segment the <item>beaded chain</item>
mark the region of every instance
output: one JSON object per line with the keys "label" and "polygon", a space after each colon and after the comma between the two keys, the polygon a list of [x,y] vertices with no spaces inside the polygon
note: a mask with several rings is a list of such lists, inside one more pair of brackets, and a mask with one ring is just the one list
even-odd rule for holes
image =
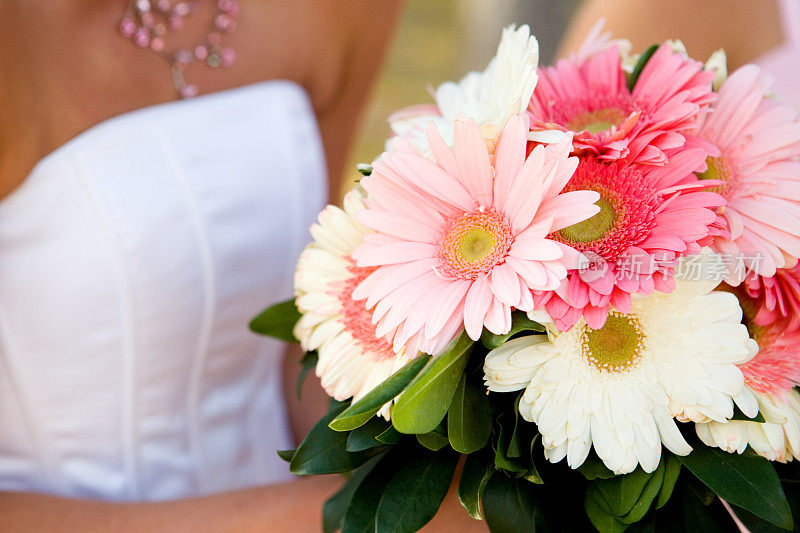
{"label": "beaded chain", "polygon": [[216,0],[216,11],[209,30],[199,44],[190,49],[180,48],[172,50],[167,49],[168,34],[175,34],[184,27],[186,17],[197,11],[198,1],[180,1],[174,4],[169,0],[132,0],[129,5],[120,24],[120,33],[140,48],[147,48],[161,56],[170,64],[173,82],[176,90],[181,98],[191,98],[199,93],[197,85],[187,83],[184,74],[187,67],[196,62],[204,62],[209,68],[231,67],[237,58],[232,47],[222,45],[223,35],[235,30],[239,7],[239,0]]}

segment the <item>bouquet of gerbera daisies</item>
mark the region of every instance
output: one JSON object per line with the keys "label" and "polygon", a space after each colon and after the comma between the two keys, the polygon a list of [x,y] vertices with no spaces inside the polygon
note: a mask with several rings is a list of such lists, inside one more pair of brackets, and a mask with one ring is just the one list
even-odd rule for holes
{"label": "bouquet of gerbera daisies", "polygon": [[435,104],[404,109],[389,118],[394,135],[340,207],[323,209],[296,269],[296,299],[271,307],[252,322],[254,331],[301,342],[306,369],[313,368],[333,400],[330,409],[296,450],[280,452],[296,474],[348,473],[348,482],[324,507],[325,531],[415,531],[433,518],[451,484],[456,483],[464,510],[494,531],[677,530],[748,528],[759,531],[793,528],[792,508],[800,509],[800,411],[800,231],[800,124],[795,111],[769,94],[769,82],[755,66],[745,66],[728,76],[721,51],[704,64],[689,58],[680,42],[667,42],[634,56],[628,44],[595,31],[576,55],[553,66],[538,68],[538,47],[527,26],[505,30],[496,56],[485,69],[435,90]]}

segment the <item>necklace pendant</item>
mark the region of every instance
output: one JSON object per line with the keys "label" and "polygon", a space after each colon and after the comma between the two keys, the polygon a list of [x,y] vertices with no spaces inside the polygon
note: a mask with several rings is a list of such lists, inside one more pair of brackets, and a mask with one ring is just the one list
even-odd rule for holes
{"label": "necklace pendant", "polygon": [[212,53],[207,56],[206,62],[209,67],[215,68],[219,67],[222,63],[220,55],[216,53]]}
{"label": "necklace pendant", "polygon": [[173,83],[180,98],[191,98],[200,94],[197,85],[186,83],[183,73],[188,65],[197,62],[204,62],[209,68],[230,67],[235,63],[236,55],[233,48],[221,46],[222,34],[229,34],[235,30],[239,7],[239,0],[215,0],[216,11],[211,20],[207,33],[200,43],[187,49],[167,49],[168,33],[176,33],[184,27],[186,17],[197,11],[199,0],[181,0],[174,4],[169,0],[131,0],[119,27],[120,33],[140,48],[147,48],[165,58],[171,65]]}
{"label": "necklace pendant", "polygon": [[198,88],[195,84],[191,84],[182,86],[179,91],[181,98],[192,98],[197,96],[199,92]]}

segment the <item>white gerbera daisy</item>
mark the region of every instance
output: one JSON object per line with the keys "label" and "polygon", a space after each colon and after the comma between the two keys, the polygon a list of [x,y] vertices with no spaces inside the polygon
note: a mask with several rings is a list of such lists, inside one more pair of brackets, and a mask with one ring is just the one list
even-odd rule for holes
{"label": "white gerbera daisy", "polygon": [[529,336],[513,340],[488,354],[484,366],[486,384],[491,392],[525,389],[519,405],[522,417],[537,424],[548,459],[554,463],[566,457],[570,467],[576,468],[583,463],[592,446],[608,468],[617,473],[630,473],[640,464],[645,471],[652,472],[659,463],[662,443],[675,454],[686,455],[692,450],[679,431],[674,418],[691,419],[696,416],[703,419],[723,421],[733,416],[733,400],[744,388],[743,373],[736,365],[751,359],[758,349],[741,322],[741,310],[735,297],[728,293],[711,292],[713,283],[677,281],[676,291],[669,294],[658,293],[634,299],[631,312],[627,314],[612,311],[602,329],[591,330],[582,319],[567,333],[548,326],[548,341],[541,336]]}
{"label": "white gerbera daisy", "polygon": [[632,55],[632,43],[626,39],[614,38],[611,31],[604,31],[605,22],[605,18],[599,18],[589,31],[576,52],[570,56],[570,61],[584,62],[590,57],[600,52],[607,50],[610,46],[615,46],[620,54],[622,61],[623,69],[627,72],[631,72],[639,55]]}
{"label": "white gerbera daisy", "polygon": [[757,453],[772,461],[785,462],[800,458],[800,393],[794,389],[778,397],[755,392],[758,402],[760,412],[766,419],[765,423],[735,420],[724,423],[712,422],[696,425],[697,434],[706,445],[718,447],[730,453],[743,453],[748,445]]}
{"label": "white gerbera daisy", "polygon": [[744,314],[743,323],[759,346],[758,354],[751,360],[741,366],[745,381],[745,390],[767,422],[731,421],[726,423],[712,422],[697,424],[697,434],[708,446],[716,446],[731,453],[742,453],[749,445],[754,451],[770,460],[785,462],[800,457],[800,394],[795,388],[800,382],[800,331],[787,328],[787,319],[777,320],[770,324],[759,325],[756,320],[760,315],[759,300],[750,296],[746,289],[738,288],[726,288],[738,298]]}
{"label": "white gerbera daisy", "polygon": [[[362,302],[352,301],[351,294],[355,287],[375,269],[356,266],[351,254],[369,230],[354,219],[356,213],[364,208],[362,193],[355,188],[344,197],[344,210],[329,205],[318,215],[318,223],[310,227],[314,242],[308,245],[300,256],[295,274],[295,290],[297,307],[303,315],[293,331],[305,351],[317,350],[319,359],[315,370],[326,392],[338,401],[352,397],[357,401],[412,358],[403,347],[396,354],[386,339],[376,337],[371,315]],[[389,404],[378,413],[389,419]]]}
{"label": "white gerbera daisy", "polygon": [[722,85],[726,80],[728,75],[726,54],[724,50],[720,48],[712,53],[711,55],[704,65],[704,69],[710,71],[714,72],[715,76],[713,82],[713,89],[718,92]]}
{"label": "white gerbera daisy", "polygon": [[408,140],[423,153],[427,152],[425,129],[432,120],[447,143],[452,146],[454,121],[457,116],[462,113],[477,121],[484,136],[491,141],[495,140],[510,117],[525,113],[537,82],[538,42],[531,34],[529,26],[525,25],[516,28],[512,25],[504,29],[497,52],[483,72],[470,72],[458,82],[444,82],[435,91],[436,106],[414,106],[401,110],[389,117],[390,126],[395,134]]}

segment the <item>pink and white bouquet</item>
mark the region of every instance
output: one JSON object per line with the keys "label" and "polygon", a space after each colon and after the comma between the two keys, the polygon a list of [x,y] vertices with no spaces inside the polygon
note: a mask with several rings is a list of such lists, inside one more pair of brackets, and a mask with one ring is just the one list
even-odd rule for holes
{"label": "pink and white bouquet", "polygon": [[296,450],[280,452],[297,475],[351,472],[346,486],[325,505],[325,531],[416,531],[434,517],[455,475],[465,511],[495,531],[664,530],[793,527],[792,510],[800,505],[800,329],[800,128],[796,110],[769,94],[770,81],[750,64],[728,75],[722,51],[703,64],[689,57],[680,42],[666,42],[633,56],[628,43],[594,32],[577,54],[550,67],[538,67],[538,44],[524,25],[505,29],[497,53],[485,70],[437,87],[434,104],[403,109],[389,118],[393,136],[340,207],[327,206],[311,229],[313,240],[299,258],[295,278],[296,300],[270,307],[250,324],[258,332],[300,342],[332,402],[331,409]]}

